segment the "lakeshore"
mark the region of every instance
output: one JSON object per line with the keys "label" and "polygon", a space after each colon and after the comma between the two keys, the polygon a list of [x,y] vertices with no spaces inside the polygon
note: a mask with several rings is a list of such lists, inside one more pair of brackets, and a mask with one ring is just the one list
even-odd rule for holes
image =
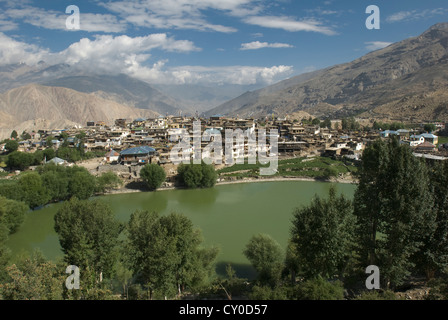
{"label": "lakeshore", "polygon": [[[215,186],[237,184],[251,183],[274,182],[288,182],[292,181],[315,182],[322,182],[344,184],[356,184],[357,180],[351,177],[346,177],[327,179],[323,179],[304,177],[278,177],[264,178],[261,176],[257,178],[244,178],[232,180],[223,180],[219,178]],[[141,189],[135,189],[124,186],[122,188],[108,191],[105,195],[125,194],[130,193],[149,192],[149,190]],[[163,186],[159,188],[158,187],[157,191],[180,190],[185,190],[181,187],[171,186]]]}

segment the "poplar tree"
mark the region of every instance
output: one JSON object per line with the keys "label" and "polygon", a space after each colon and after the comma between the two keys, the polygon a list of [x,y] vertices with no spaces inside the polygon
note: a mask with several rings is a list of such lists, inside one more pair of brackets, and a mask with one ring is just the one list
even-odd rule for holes
{"label": "poplar tree", "polygon": [[309,279],[317,277],[330,278],[343,276],[352,258],[355,221],[353,214],[351,201],[346,199],[344,195],[337,196],[335,188],[333,186],[329,192],[329,197],[325,200],[316,195],[310,205],[294,210],[291,232],[291,241],[294,251],[294,257],[297,257],[297,267],[299,274]]}
{"label": "poplar tree", "polygon": [[94,282],[100,282],[103,277],[107,278],[112,274],[118,253],[118,238],[122,230],[122,225],[115,218],[110,206],[99,200],[79,200],[73,197],[70,201],[66,201],[57,212],[54,218],[55,222],[55,230],[58,234],[60,243],[64,254],[64,260],[67,264],[78,266],[83,274],[86,274],[86,270],[91,270],[94,278]]}
{"label": "poplar tree", "polygon": [[418,250],[422,243],[423,238],[433,233],[435,229],[435,216],[432,209],[433,199],[429,187],[429,181],[427,169],[424,163],[413,155],[411,149],[405,145],[400,145],[399,141],[394,138],[387,142],[380,140],[376,141],[364,151],[362,163],[359,172],[359,183],[354,198],[354,212],[357,218],[357,241],[361,267],[365,269],[369,265],[376,265],[380,268],[382,284],[389,288],[401,284],[410,274],[415,266],[412,257]]}

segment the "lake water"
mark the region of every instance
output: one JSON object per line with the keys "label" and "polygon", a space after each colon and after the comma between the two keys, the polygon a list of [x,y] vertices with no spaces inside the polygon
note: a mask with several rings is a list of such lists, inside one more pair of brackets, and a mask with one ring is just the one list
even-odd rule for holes
{"label": "lake water", "polygon": [[[151,192],[109,195],[100,198],[108,203],[116,214],[117,219],[124,222],[128,221],[132,213],[138,209],[159,212],[164,215],[173,212],[182,213],[191,219],[196,227],[201,228],[205,246],[215,245],[220,248],[217,271],[222,274],[227,263],[231,263],[239,276],[251,278],[254,274],[249,262],[242,253],[251,236],[260,233],[269,234],[285,248],[289,237],[293,209],[309,203],[314,195],[327,196],[331,183],[299,181],[285,181],[283,182],[267,182],[221,185],[210,189],[190,190],[171,190]],[[54,204],[28,214],[24,223],[18,232],[10,236],[8,245],[14,256],[24,252],[30,252],[35,248],[39,248],[47,258],[54,259],[62,255],[57,235],[54,229],[54,216],[61,204]],[[337,191],[344,194],[349,198],[353,197],[355,186],[350,184],[337,184]]]}

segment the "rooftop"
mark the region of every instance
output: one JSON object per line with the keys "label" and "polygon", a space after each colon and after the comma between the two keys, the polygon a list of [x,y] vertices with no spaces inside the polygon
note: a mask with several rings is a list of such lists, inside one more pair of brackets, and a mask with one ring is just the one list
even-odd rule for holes
{"label": "rooftop", "polygon": [[138,146],[140,147],[136,147],[128,149],[127,149],[121,152],[120,155],[130,155],[145,154],[154,153],[157,151],[153,148],[148,146]]}

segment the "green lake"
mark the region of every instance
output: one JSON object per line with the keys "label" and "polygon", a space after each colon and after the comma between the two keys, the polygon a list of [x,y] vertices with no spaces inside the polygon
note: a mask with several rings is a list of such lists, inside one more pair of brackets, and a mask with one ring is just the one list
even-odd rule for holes
{"label": "green lake", "polygon": [[[102,196],[101,199],[109,204],[120,221],[126,222],[134,211],[138,209],[159,212],[164,215],[173,212],[182,213],[191,219],[197,228],[201,228],[205,246],[215,245],[220,248],[217,270],[221,274],[227,263],[231,263],[240,277],[253,277],[253,271],[242,252],[252,235],[260,233],[269,234],[285,248],[289,237],[292,215],[294,208],[309,204],[314,195],[327,196],[331,183],[299,181],[286,181],[284,182],[267,182],[221,185],[210,189],[190,190],[170,190],[151,192],[121,194]],[[55,259],[62,255],[57,235],[54,229],[54,216],[61,204],[53,204],[42,209],[31,212],[27,215],[25,222],[17,233],[10,236],[8,246],[15,256],[23,252],[30,252],[35,248],[39,248],[48,259]],[[345,194],[349,199],[353,197],[355,185],[349,184],[337,184],[337,192]]]}

